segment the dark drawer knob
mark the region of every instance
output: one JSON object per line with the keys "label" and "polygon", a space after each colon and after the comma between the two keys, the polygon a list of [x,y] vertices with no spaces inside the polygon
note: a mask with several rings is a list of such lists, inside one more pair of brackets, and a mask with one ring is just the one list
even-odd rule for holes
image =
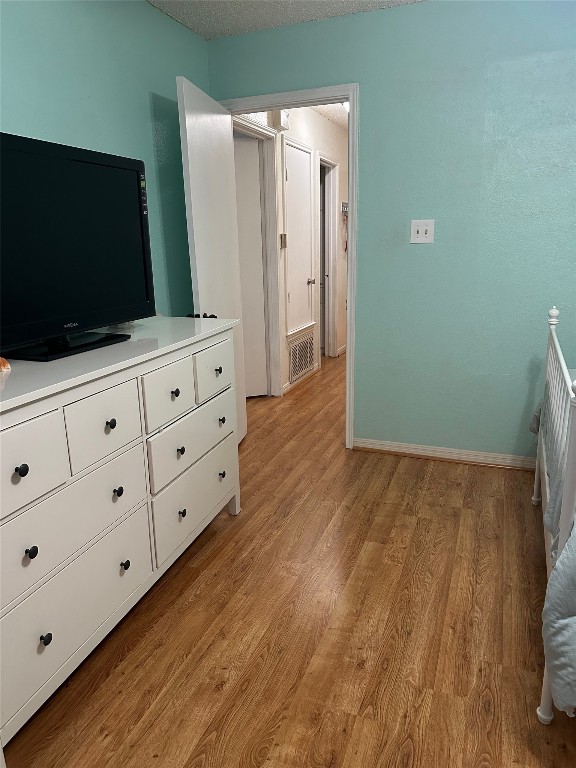
{"label": "dark drawer knob", "polygon": [[53,639],[53,634],[49,632],[44,635],[40,636],[40,642],[45,646],[49,646]]}
{"label": "dark drawer knob", "polygon": [[179,518],[185,518],[187,514],[187,510],[185,509],[178,511]]}
{"label": "dark drawer knob", "polygon": [[222,374],[223,370],[222,366],[218,366],[220,367],[215,368],[215,373],[218,375]]}
{"label": "dark drawer knob", "polygon": [[184,455],[185,453],[185,446],[181,446],[183,447],[177,448],[177,455],[180,456]]}
{"label": "dark drawer knob", "polygon": [[226,417],[221,417],[219,418],[219,422],[222,426],[223,425],[226,423]]}
{"label": "dark drawer knob", "polygon": [[31,558],[31,560],[36,558],[39,552],[38,546],[34,545],[32,547],[25,549],[25,556],[26,554],[30,560]]}
{"label": "dark drawer knob", "polygon": [[114,495],[118,497],[120,497],[124,494],[124,490],[123,486],[119,486],[119,487],[114,489],[113,492]]}
{"label": "dark drawer knob", "polygon": [[106,426],[111,430],[115,429],[117,425],[117,422],[115,418],[113,418],[108,421],[106,421]]}
{"label": "dark drawer knob", "polygon": [[180,390],[179,388],[175,388],[177,389],[171,391],[171,395],[175,398],[178,398],[180,395]]}
{"label": "dark drawer knob", "polygon": [[223,472],[219,472],[219,475],[221,479],[224,479],[226,476],[226,471],[221,471]]}
{"label": "dark drawer knob", "polygon": [[14,469],[14,473],[18,475],[23,478],[24,477],[29,473],[29,466],[25,463],[24,463]]}
{"label": "dark drawer knob", "polygon": [[131,564],[130,560],[128,559],[120,563],[121,568],[126,571],[130,568]]}

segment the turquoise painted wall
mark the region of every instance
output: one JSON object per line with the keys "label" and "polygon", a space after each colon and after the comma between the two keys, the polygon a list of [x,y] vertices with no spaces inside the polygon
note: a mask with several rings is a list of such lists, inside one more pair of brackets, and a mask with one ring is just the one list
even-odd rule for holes
{"label": "turquoise painted wall", "polygon": [[[429,2],[214,41],[208,44],[142,0],[1,1],[1,130],[145,159],[147,165],[154,274],[159,312],[184,315],[192,308],[174,77],[182,73],[217,99],[348,82],[360,82],[360,177],[355,436],[359,437],[524,455],[533,452],[534,442],[524,426],[539,393],[544,352],[546,311],[553,302],[562,309],[560,335],[576,367],[576,152],[576,4],[572,2]],[[409,246],[408,227],[412,218],[436,218],[436,242],[431,246]]]}
{"label": "turquoise painted wall", "polygon": [[158,312],[179,315],[193,311],[183,188],[175,78],[183,74],[203,89],[208,89],[208,63],[206,42],[143,0],[114,1],[98,0],[1,1],[0,8],[1,51],[1,84],[0,123],[2,131],[144,159],[147,171],[151,242]]}
{"label": "turquoise painted wall", "polygon": [[[572,2],[427,2],[209,42],[210,90],[218,99],[351,82],[360,83],[359,221],[355,399],[355,437],[519,455],[534,453],[534,440],[527,430],[528,418],[539,396],[546,341],[546,312],[553,303],[562,309],[559,333],[576,366],[576,4]],[[409,246],[409,225],[411,218],[436,218],[436,240],[432,246]]]}

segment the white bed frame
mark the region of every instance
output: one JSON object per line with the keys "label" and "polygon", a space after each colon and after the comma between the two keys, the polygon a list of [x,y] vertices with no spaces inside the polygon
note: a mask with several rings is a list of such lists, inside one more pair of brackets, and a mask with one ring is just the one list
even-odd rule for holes
{"label": "white bed frame", "polygon": [[[560,521],[560,529],[557,552],[558,557],[570,535],[576,512],[576,381],[572,382],[571,377],[556,334],[559,312],[554,306],[548,313],[549,332],[546,365],[546,376],[545,401],[542,406],[539,435],[534,490],[532,501],[535,506],[542,501],[542,509],[546,510],[550,491],[549,478],[567,446],[566,470],[564,479]],[[545,666],[540,705],[537,709],[537,717],[541,723],[547,725],[551,723],[553,718],[552,698],[547,670]],[[553,567],[551,554],[552,536],[545,528],[544,533],[548,577]]]}

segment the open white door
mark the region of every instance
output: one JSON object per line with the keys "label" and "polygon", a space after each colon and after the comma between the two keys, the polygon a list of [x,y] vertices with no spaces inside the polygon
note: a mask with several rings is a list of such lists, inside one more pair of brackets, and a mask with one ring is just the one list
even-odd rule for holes
{"label": "open white door", "polygon": [[[219,104],[185,78],[177,76],[177,84],[187,220],[194,307],[196,313],[214,314],[221,318],[241,318],[242,314],[232,121],[231,114]],[[247,428],[243,337],[242,324],[234,328],[235,367],[239,442],[246,434]]]}
{"label": "open white door", "polygon": [[269,395],[268,378],[266,324],[265,288],[262,233],[263,228],[261,199],[262,195],[259,140],[255,138],[247,137],[234,137],[234,157],[235,161],[240,271],[242,302],[242,320],[244,331],[244,355],[246,386],[246,397]]}

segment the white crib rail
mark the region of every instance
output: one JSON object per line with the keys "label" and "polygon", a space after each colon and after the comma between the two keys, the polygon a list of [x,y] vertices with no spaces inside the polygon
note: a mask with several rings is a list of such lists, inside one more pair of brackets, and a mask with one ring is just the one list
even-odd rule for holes
{"label": "white crib rail", "polygon": [[553,478],[558,468],[558,463],[565,452],[570,408],[570,404],[574,397],[569,372],[556,334],[559,312],[555,306],[549,312],[549,336],[546,369],[545,391],[541,422],[543,429],[543,439],[546,456],[548,475]]}
{"label": "white crib rail", "polygon": [[[545,469],[551,477],[555,476],[560,461],[565,457],[565,475],[564,473],[557,554],[558,558],[570,535],[576,516],[576,381],[572,382],[556,334],[559,312],[555,306],[548,312],[549,334],[546,368],[546,385],[541,420],[542,434],[538,449],[544,451],[546,462]],[[537,717],[542,724],[550,724],[553,718],[552,698],[546,667],[544,673],[540,705],[537,709]],[[537,460],[537,464],[534,500],[539,496],[539,490],[541,474],[541,455]],[[548,562],[548,573],[551,569],[553,563]]]}
{"label": "white crib rail", "polygon": [[558,548],[558,555],[560,554],[569,537],[576,518],[576,380],[571,385],[572,398],[570,404],[570,412],[567,430],[567,455],[560,520],[560,524]]}

